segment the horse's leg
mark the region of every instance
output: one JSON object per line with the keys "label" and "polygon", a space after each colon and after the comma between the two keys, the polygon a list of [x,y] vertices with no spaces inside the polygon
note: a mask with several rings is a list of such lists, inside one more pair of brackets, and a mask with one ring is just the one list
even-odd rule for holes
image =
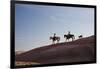
{"label": "horse's leg", "polygon": [[66,39],[66,42],[68,42],[68,39]]}
{"label": "horse's leg", "polygon": [[60,40],[60,36],[58,39],[58,44]]}
{"label": "horse's leg", "polygon": [[69,43],[69,39],[67,39],[68,41]]}
{"label": "horse's leg", "polygon": [[74,42],[74,38],[73,36],[73,40]]}
{"label": "horse's leg", "polygon": [[72,40],[73,42],[75,38],[75,37],[73,35]]}
{"label": "horse's leg", "polygon": [[60,40],[61,39],[58,39],[58,44]]}
{"label": "horse's leg", "polygon": [[52,43],[53,45],[54,43],[54,39]]}
{"label": "horse's leg", "polygon": [[57,39],[57,43],[59,43],[59,39]]}
{"label": "horse's leg", "polygon": [[57,43],[59,43],[59,40],[57,40]]}
{"label": "horse's leg", "polygon": [[67,42],[67,37],[65,41]]}
{"label": "horse's leg", "polygon": [[72,36],[72,40],[73,42],[73,38]]}
{"label": "horse's leg", "polygon": [[67,42],[67,39],[64,41]]}
{"label": "horse's leg", "polygon": [[55,44],[55,41],[52,43]]}
{"label": "horse's leg", "polygon": [[57,42],[58,44],[58,39]]}
{"label": "horse's leg", "polygon": [[75,37],[74,35],[74,39],[75,41]]}

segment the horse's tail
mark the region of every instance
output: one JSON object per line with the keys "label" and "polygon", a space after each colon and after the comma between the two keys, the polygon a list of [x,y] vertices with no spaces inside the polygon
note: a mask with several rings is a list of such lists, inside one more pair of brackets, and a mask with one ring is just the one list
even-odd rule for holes
{"label": "horse's tail", "polygon": [[67,35],[64,35],[64,39],[66,36]]}

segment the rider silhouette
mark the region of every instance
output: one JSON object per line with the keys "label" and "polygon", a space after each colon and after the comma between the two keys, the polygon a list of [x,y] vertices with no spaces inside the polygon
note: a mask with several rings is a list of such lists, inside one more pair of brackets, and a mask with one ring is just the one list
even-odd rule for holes
{"label": "rider silhouette", "polygon": [[54,33],[54,38],[56,35],[56,33]]}
{"label": "rider silhouette", "polygon": [[54,33],[53,39],[56,40],[56,33]]}
{"label": "rider silhouette", "polygon": [[68,35],[70,35],[70,31],[68,31]]}

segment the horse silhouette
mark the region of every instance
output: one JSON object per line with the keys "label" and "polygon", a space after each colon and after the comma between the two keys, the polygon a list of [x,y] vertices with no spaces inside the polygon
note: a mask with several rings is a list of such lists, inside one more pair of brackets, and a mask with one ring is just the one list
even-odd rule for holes
{"label": "horse silhouette", "polygon": [[81,35],[77,37],[81,38],[84,37],[82,36],[84,35]]}
{"label": "horse silhouette", "polygon": [[56,40],[58,44],[60,40],[60,37],[58,36],[56,36],[55,32],[53,37],[50,37],[50,40],[52,40],[52,44],[56,44],[55,43]]}
{"label": "horse silhouette", "polygon": [[72,41],[76,38],[75,37],[72,33],[71,35],[69,31],[67,35],[65,33],[64,38],[66,38],[66,42],[68,39],[68,42],[71,37]]}

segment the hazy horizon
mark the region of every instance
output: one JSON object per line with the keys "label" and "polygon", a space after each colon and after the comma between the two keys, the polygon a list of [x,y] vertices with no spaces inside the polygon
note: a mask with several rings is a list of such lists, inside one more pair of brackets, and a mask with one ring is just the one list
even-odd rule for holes
{"label": "hazy horizon", "polygon": [[63,35],[68,33],[69,30],[72,34],[74,34],[76,38],[80,35],[81,35],[82,33],[83,37],[87,37],[93,35],[94,35],[94,8],[86,8],[72,7],[68,7],[52,6],[36,5],[20,4],[16,4],[15,7],[15,51],[25,51],[35,48],[51,44],[52,42],[53,41],[49,40],[49,37],[54,35],[52,34],[55,33],[56,33],[58,37],[59,36],[61,37],[61,41],[59,42],[63,42],[66,40],[63,37]]}

